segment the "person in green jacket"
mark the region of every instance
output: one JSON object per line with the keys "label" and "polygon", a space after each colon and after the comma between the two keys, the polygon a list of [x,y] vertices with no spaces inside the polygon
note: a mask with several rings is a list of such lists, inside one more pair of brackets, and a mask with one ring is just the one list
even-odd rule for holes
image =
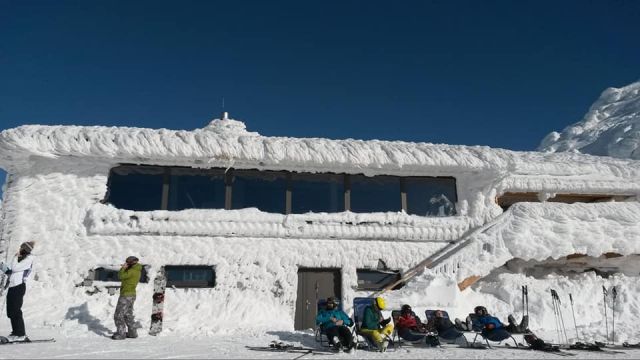
{"label": "person in green jacket", "polygon": [[136,297],[136,287],[140,279],[142,271],[142,265],[138,263],[139,259],[134,256],[129,256],[119,271],[118,276],[121,282],[120,292],[114,316],[114,320],[116,327],[116,332],[112,335],[112,339],[117,340],[122,340],[128,338],[137,338],[137,331],[134,324],[133,308]]}
{"label": "person in green jacket", "polygon": [[384,319],[380,310],[385,310],[385,300],[381,297],[377,297],[373,302],[373,304],[365,308],[360,332],[370,337],[378,347],[381,352],[385,352],[388,344],[388,337],[393,333],[393,324],[390,323],[391,318]]}

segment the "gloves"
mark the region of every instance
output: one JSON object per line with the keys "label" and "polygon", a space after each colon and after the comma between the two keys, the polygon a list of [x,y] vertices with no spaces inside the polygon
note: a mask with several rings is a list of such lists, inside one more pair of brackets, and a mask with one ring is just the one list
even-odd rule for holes
{"label": "gloves", "polygon": [[380,325],[384,327],[385,326],[391,321],[391,318],[386,318],[388,319],[385,319],[381,321],[380,320]]}
{"label": "gloves", "polygon": [[12,270],[10,269],[9,269],[5,271],[6,276],[7,275],[11,275],[12,274]]}

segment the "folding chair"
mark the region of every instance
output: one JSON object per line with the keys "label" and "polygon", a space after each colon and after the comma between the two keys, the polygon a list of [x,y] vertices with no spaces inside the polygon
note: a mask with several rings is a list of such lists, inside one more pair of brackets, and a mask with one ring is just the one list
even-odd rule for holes
{"label": "folding chair", "polygon": [[[321,346],[330,347],[329,342],[326,336],[325,328],[321,325],[316,325],[315,332],[315,338],[316,342],[319,342]],[[317,314],[326,309],[327,299],[319,299],[317,303]],[[343,306],[341,301],[338,301],[338,309],[343,311]]]}
{"label": "folding chair", "polygon": [[[356,297],[353,301],[353,319],[354,321],[353,338],[357,348],[359,348],[361,344],[366,348],[370,350],[377,349],[377,345],[373,341],[368,335],[361,332],[361,328],[364,315],[364,311],[367,306],[373,306],[375,298]],[[389,338],[389,336],[385,335],[390,344],[395,348],[395,343],[392,338]],[[360,343],[360,337],[364,338],[364,343]]]}
{"label": "folding chair", "polygon": [[477,338],[480,335],[484,340],[487,346],[491,348],[489,341],[500,343],[505,340],[510,338],[513,340],[515,347],[519,347],[518,343],[512,335],[503,327],[497,330],[503,330],[501,331],[497,331],[490,336],[486,336],[483,332],[483,325],[478,322],[479,316],[472,312],[469,316],[471,320],[473,329],[476,334],[472,343],[472,346],[476,344]]}

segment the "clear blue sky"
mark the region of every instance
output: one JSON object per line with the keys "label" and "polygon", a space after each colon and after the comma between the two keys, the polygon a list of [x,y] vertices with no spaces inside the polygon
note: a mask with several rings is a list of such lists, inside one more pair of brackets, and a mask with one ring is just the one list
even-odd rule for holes
{"label": "clear blue sky", "polygon": [[430,1],[426,0],[380,1],[325,0],[297,1],[236,0],[232,1],[16,1],[0,0],[0,130],[26,124],[73,124],[185,129],[201,128],[220,113],[222,97],[232,117],[246,121],[248,129],[266,135],[339,138],[384,139],[491,146],[520,150],[534,150],[544,135],[579,120],[604,88],[624,85],[640,79],[640,1]]}

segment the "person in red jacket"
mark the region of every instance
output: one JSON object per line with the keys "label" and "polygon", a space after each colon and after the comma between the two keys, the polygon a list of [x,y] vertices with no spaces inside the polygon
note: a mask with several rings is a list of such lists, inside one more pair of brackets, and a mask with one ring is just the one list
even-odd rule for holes
{"label": "person in red jacket", "polygon": [[401,311],[399,317],[395,321],[395,325],[399,336],[403,339],[411,342],[422,341],[426,336],[428,331],[426,325],[422,323],[419,317],[413,312],[411,307],[407,304],[406,304],[401,307]]}

